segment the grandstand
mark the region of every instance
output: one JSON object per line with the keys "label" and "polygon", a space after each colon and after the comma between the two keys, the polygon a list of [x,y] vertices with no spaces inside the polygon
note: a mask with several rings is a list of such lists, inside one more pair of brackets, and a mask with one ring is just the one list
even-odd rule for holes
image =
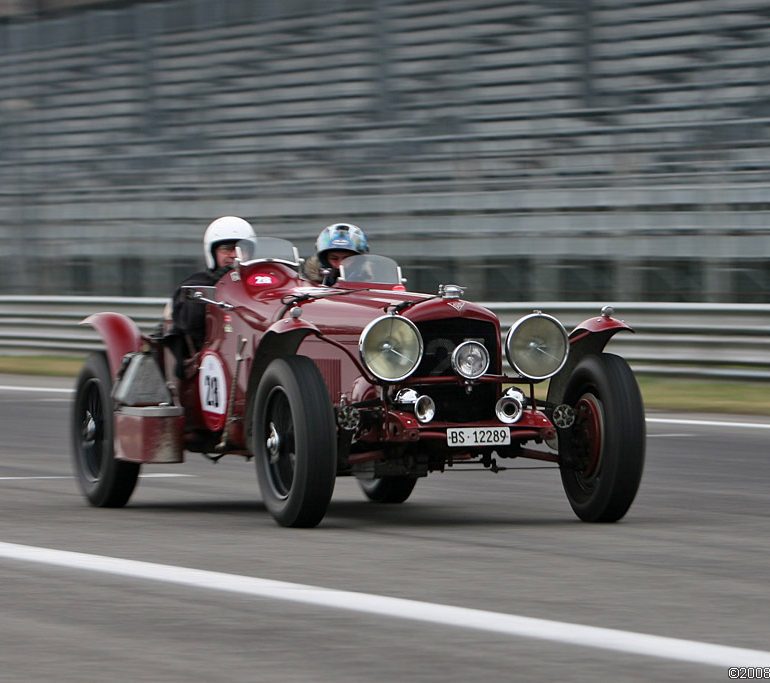
{"label": "grandstand", "polygon": [[[521,0],[263,0],[17,3],[0,16],[0,235],[4,292],[162,295],[200,262],[200,235],[209,219],[227,212],[245,216],[262,232],[292,238],[306,255],[322,225],[343,218],[366,228],[376,251],[398,258],[415,289],[434,288],[439,281],[460,281],[473,299],[560,299],[770,301],[768,206],[770,97],[770,11],[762,0]],[[31,245],[42,269],[29,269]]]}

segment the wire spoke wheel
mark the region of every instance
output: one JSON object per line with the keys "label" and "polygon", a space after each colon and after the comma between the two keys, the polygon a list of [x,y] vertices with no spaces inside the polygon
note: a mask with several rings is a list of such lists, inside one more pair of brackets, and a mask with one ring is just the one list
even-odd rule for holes
{"label": "wire spoke wheel", "polygon": [[276,387],[269,398],[267,410],[267,432],[265,439],[268,461],[267,469],[269,476],[269,481],[275,495],[282,499],[286,499],[290,493],[294,479],[296,456],[293,421],[287,397],[285,393],[280,387]]}
{"label": "wire spoke wheel", "polygon": [[573,442],[574,448],[573,455],[577,461],[574,472],[576,484],[588,497],[598,484],[600,478],[604,440],[604,411],[601,401],[592,393],[585,393],[579,400],[575,407],[576,415],[575,423],[573,427]]}
{"label": "wire spoke wheel", "polygon": [[578,364],[569,380],[565,394],[565,402],[573,406],[576,414],[574,425],[559,440],[560,469],[563,486],[571,507],[581,520],[592,522],[615,522],[624,516],[635,498],[642,475],[646,445],[644,409],[636,379],[625,361],[618,356],[603,353],[587,356]]}
{"label": "wire spoke wheel", "polygon": [[90,379],[85,385],[83,393],[85,406],[79,411],[81,427],[80,431],[84,473],[90,480],[94,481],[98,479],[104,458],[103,438],[104,430],[104,413],[99,392],[99,385],[95,379]]}
{"label": "wire spoke wheel", "polygon": [[77,380],[71,423],[73,465],[78,483],[88,502],[97,507],[122,507],[127,503],[136,485],[140,469],[140,464],[116,460],[114,453],[114,427],[111,396],[112,380],[105,354],[97,353],[88,358]]}
{"label": "wire spoke wheel", "polygon": [[268,366],[258,385],[254,399],[250,428],[251,449],[255,457],[257,474],[265,506],[279,524],[291,527],[315,527],[324,517],[332,495],[336,477],[337,441],[334,413],[325,383],[315,363],[304,355],[276,359]]}

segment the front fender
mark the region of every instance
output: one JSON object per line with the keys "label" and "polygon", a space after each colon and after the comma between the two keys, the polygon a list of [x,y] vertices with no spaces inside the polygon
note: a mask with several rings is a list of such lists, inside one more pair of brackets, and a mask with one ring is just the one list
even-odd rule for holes
{"label": "front fender", "polygon": [[300,332],[304,332],[303,337],[311,333],[320,336],[320,331],[314,324],[306,321],[298,317],[287,317],[279,320],[272,324],[265,332],[265,338],[271,334],[276,334],[283,335]]}
{"label": "front fender", "polygon": [[81,325],[88,324],[95,328],[105,344],[107,356],[111,374],[114,382],[121,365],[123,357],[128,353],[139,351],[142,345],[142,335],[140,329],[133,320],[123,314],[112,312],[102,312],[91,315],[80,322]]}
{"label": "front fender", "polygon": [[[311,334],[320,336],[320,332],[316,326],[311,323],[295,318],[284,318],[274,323],[266,330],[259,343],[253,350],[253,358],[246,390],[247,398],[246,415],[251,416],[253,409],[252,402],[256,394],[257,387],[265,370],[274,359],[294,355],[304,339]],[[247,417],[246,428],[247,439],[251,439],[251,419]]]}
{"label": "front fender", "polygon": [[606,337],[605,344],[613,334],[622,330],[635,331],[625,321],[614,318],[609,315],[602,314],[601,316],[593,317],[583,321],[577,325],[569,335],[571,344],[581,340],[588,335],[595,334],[609,333]]}
{"label": "front fender", "polygon": [[575,368],[582,359],[588,355],[600,354],[612,337],[617,333],[623,331],[634,332],[633,328],[623,321],[614,318],[603,312],[601,316],[589,318],[578,324],[569,335],[570,349],[568,359],[561,371],[550,380],[547,396],[547,402],[554,406],[562,403],[567,384]]}

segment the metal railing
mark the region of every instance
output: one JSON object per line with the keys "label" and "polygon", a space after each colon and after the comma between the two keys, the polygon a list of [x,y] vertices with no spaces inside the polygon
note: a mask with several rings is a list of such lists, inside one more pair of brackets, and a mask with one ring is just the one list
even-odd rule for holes
{"label": "metal railing", "polygon": [[[614,305],[615,317],[626,320],[635,330],[635,334],[617,334],[610,343],[609,350],[625,357],[637,372],[645,374],[760,380],[770,380],[770,304],[707,304],[622,302]],[[167,298],[27,296],[0,296],[0,354],[12,355],[25,354],[73,355],[100,349],[103,345],[98,335],[90,326],[78,324],[91,313],[108,310],[122,313],[134,319],[144,332],[151,332],[160,321]],[[488,302],[483,304],[499,315],[503,332],[520,316],[537,309],[555,315],[569,331],[580,322],[599,313],[605,302]]]}
{"label": "metal railing", "polygon": [[28,353],[43,354],[79,354],[103,348],[103,344],[95,330],[89,325],[79,324],[88,316],[99,311],[114,311],[131,317],[145,333],[150,332],[162,319],[166,298],[30,296],[0,296],[0,353],[13,354]]}
{"label": "metal railing", "polygon": [[[770,380],[770,304],[732,304],[621,302],[614,305],[615,317],[626,321],[634,330],[636,334],[618,333],[612,339],[607,349],[626,358],[637,373],[689,377],[711,377],[750,380]],[[556,316],[569,331],[577,324],[593,315],[599,315],[606,302],[541,302],[501,303],[485,304],[499,316],[503,331],[527,310],[539,309]]]}

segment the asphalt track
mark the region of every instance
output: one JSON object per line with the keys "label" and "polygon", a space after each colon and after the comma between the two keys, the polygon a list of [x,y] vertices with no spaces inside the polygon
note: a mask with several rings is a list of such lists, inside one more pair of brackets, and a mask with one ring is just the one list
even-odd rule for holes
{"label": "asphalt track", "polygon": [[[354,480],[339,479],[328,515],[317,530],[291,530],[278,527],[263,509],[252,463],[233,457],[214,465],[193,454],[184,465],[148,467],[128,507],[120,510],[97,510],[85,505],[72,479],[69,458],[69,381],[0,377],[0,681],[389,681],[719,681],[730,680],[729,667],[761,666],[770,678],[770,563],[769,558],[770,420],[723,416],[649,415],[647,466],[639,495],[626,520],[614,525],[587,525],[574,519],[555,470],[538,468],[497,474],[453,472],[421,480],[410,501],[397,507],[366,503]],[[513,465],[527,469],[540,464],[524,461]]]}

